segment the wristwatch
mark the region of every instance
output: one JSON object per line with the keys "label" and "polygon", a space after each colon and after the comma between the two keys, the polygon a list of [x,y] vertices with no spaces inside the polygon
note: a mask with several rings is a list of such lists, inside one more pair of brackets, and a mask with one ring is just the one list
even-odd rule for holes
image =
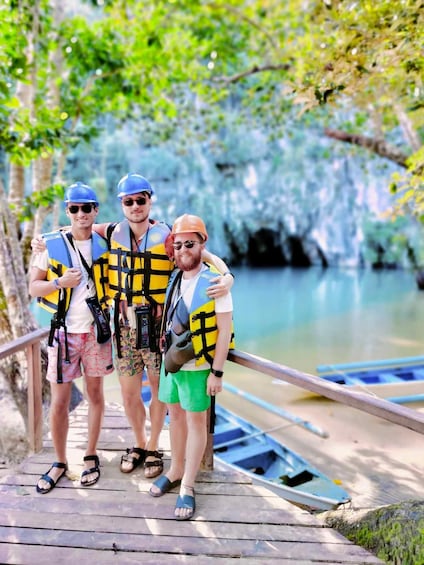
{"label": "wristwatch", "polygon": [[53,283],[56,289],[59,290],[61,289],[61,287],[59,283],[59,279],[58,278],[54,278],[56,279],[53,279]]}
{"label": "wristwatch", "polygon": [[219,370],[214,370],[216,369],[211,368],[211,373],[218,378],[222,378],[224,374],[224,372]]}

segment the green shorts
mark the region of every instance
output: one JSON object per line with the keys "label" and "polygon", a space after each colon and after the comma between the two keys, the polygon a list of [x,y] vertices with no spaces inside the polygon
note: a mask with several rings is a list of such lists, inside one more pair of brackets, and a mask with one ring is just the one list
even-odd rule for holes
{"label": "green shorts", "polygon": [[210,370],[188,371],[179,371],[176,373],[168,373],[165,377],[164,366],[162,362],[159,385],[159,400],[168,404],[179,403],[184,410],[192,412],[199,412],[207,410],[210,405],[210,397],[206,394],[207,384],[207,380]]}

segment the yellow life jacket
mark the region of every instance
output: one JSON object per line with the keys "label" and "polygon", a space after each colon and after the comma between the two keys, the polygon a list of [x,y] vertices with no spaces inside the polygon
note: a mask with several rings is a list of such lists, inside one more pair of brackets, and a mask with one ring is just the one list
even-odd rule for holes
{"label": "yellow life jacket", "polygon": [[[191,332],[191,337],[196,360],[195,363],[198,366],[206,362],[212,366],[215,351],[218,332],[215,308],[215,300],[210,298],[206,292],[210,285],[210,280],[221,274],[214,267],[207,265],[208,269],[201,272],[195,287],[191,304],[189,311],[189,325]],[[177,268],[171,277],[167,292],[167,306],[165,311],[164,320],[169,309],[168,296],[170,301],[175,287],[179,282],[182,273]],[[235,349],[234,333],[234,329],[232,325],[231,342],[230,340],[229,349]]]}
{"label": "yellow life jacket", "polygon": [[132,251],[132,241],[133,235],[126,219],[114,227],[110,237],[109,276],[109,285],[115,300],[127,300],[129,305],[154,304],[164,304],[167,285],[174,265],[166,253],[165,242],[170,233],[170,229],[165,223],[159,222],[151,223],[138,251]]}
{"label": "yellow life jacket", "polygon": [[[92,237],[92,273],[98,299],[101,304],[105,304],[109,301],[108,278],[108,250],[107,241],[99,235],[93,232]],[[57,231],[43,235],[47,247],[49,264],[47,274],[47,280],[52,280],[61,277],[69,268],[73,267],[71,256],[67,245],[64,239],[67,236],[63,232]],[[72,294],[72,289],[68,288],[64,288],[52,292],[46,296],[38,298],[38,302],[41,307],[52,313],[58,312],[60,302],[63,317],[68,310]]]}

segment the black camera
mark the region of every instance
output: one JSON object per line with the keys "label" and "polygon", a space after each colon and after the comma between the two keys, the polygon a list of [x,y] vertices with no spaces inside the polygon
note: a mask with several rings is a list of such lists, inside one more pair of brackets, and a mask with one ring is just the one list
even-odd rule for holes
{"label": "black camera", "polygon": [[150,334],[152,321],[151,318],[151,309],[147,304],[142,306],[137,306],[134,308],[136,323],[136,349],[149,348],[150,344]]}
{"label": "black camera", "polygon": [[166,353],[168,351],[172,344],[172,334],[171,330],[167,330],[164,335],[164,353]]}
{"label": "black camera", "polygon": [[105,343],[110,340],[111,336],[111,331],[108,317],[108,313],[105,313],[101,307],[97,297],[86,298],[86,302],[90,310],[94,320],[97,340],[98,343],[101,344]]}
{"label": "black camera", "polygon": [[51,319],[50,329],[48,341],[48,346],[52,347],[54,342],[54,338],[56,330],[59,330],[61,327],[65,327],[65,322],[63,318],[59,317],[58,313],[55,313]]}

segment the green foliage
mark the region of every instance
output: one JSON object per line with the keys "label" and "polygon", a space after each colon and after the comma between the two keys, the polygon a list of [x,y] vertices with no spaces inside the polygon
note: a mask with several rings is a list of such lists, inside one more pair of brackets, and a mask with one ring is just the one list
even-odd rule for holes
{"label": "green foliage", "polygon": [[373,265],[383,267],[394,266],[401,264],[407,265],[408,246],[410,246],[410,239],[405,232],[405,228],[408,226],[409,222],[405,217],[400,216],[388,221],[384,221],[380,219],[370,218],[364,221],[363,229],[365,240],[364,256],[365,260]]}
{"label": "green foliage", "polygon": [[[112,114],[121,123],[129,119],[139,121],[145,145],[177,139],[179,155],[189,155],[193,140],[205,144],[216,157],[223,147],[221,132],[244,123],[246,128],[268,130],[272,141],[291,135],[295,139],[301,125],[313,123],[315,129],[330,125],[351,134],[374,136],[379,143],[393,142],[409,156],[407,173],[393,178],[393,189],[401,196],[400,205],[412,213],[423,215],[422,188],[423,152],[411,149],[410,140],[399,143],[400,107],[422,143],[424,123],[424,97],[422,78],[423,11],[416,0],[359,0],[353,4],[336,0],[287,0],[283,3],[272,0],[181,0],[84,2],[74,13],[63,13],[58,24],[54,9],[61,6],[58,0],[23,1],[19,3],[1,3],[0,8],[0,31],[4,40],[0,45],[0,142],[13,162],[28,166],[39,156],[56,155],[58,150],[66,152],[82,143],[91,144],[106,123],[105,115]],[[31,106],[22,105],[17,95],[22,84],[34,88]],[[300,201],[301,191],[294,187],[292,202]],[[332,153],[327,145],[320,154],[324,158]],[[229,126],[228,110],[237,115]]]}
{"label": "green foliage", "polygon": [[[25,221],[32,218],[35,210],[41,207],[50,207],[56,202],[58,198],[62,199],[64,194],[64,185],[60,184],[55,184],[42,191],[34,191],[24,199],[23,205],[19,210],[18,216],[20,221]],[[15,206],[11,205],[12,209]]]}

